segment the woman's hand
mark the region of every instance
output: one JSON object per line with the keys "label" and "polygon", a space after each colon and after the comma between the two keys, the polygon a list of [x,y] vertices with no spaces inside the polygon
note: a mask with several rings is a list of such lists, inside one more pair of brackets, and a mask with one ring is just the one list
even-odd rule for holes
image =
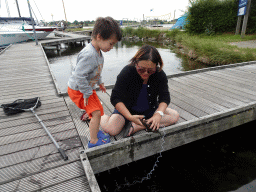
{"label": "woman's hand", "polygon": [[134,122],[135,124],[143,126],[140,120],[141,119],[142,119],[146,116],[142,115],[131,115],[128,120]]}
{"label": "woman's hand", "polygon": [[150,127],[153,131],[158,130],[160,126],[160,122],[162,118],[162,117],[159,113],[155,113],[150,119],[146,120],[147,125],[148,124],[151,124]]}
{"label": "woman's hand", "polygon": [[100,90],[104,93],[106,93],[106,89],[104,85],[104,83],[103,83],[99,85]]}

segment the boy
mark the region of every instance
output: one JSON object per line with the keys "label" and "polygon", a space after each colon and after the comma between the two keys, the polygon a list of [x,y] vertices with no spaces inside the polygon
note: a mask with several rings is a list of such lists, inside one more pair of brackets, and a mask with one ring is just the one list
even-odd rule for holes
{"label": "boy", "polygon": [[91,43],[86,46],[78,55],[77,62],[76,66],[68,82],[68,93],[71,99],[80,109],[84,109],[89,116],[90,120],[89,128],[91,140],[87,143],[89,148],[105,144],[110,142],[109,135],[99,130],[100,121],[103,114],[104,116],[103,108],[97,95],[95,89],[97,84],[102,92],[106,92],[106,88],[104,87],[104,83],[102,82],[101,73],[103,66],[104,59],[101,51],[106,52],[110,51],[117,42],[121,40],[122,36],[121,31],[117,22],[113,18],[109,17],[101,18],[97,18],[92,34],[92,39]]}

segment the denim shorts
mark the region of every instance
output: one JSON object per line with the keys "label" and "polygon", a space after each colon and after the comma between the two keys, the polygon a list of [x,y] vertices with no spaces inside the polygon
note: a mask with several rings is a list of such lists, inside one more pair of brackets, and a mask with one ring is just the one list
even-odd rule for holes
{"label": "denim shorts", "polygon": [[[148,110],[144,112],[141,113],[137,112],[139,113],[134,112],[131,114],[144,115],[145,117],[145,119],[149,119],[150,118],[154,115],[155,111],[155,109],[151,110]],[[128,120],[116,109],[115,109],[112,114],[119,114],[123,116],[125,120],[125,124],[126,124],[130,121]]]}

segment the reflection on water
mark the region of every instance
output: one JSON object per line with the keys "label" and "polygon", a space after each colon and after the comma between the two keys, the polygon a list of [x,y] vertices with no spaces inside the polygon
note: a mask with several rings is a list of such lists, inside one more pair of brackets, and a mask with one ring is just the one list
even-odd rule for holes
{"label": "reflection on water", "polygon": [[[123,67],[128,64],[130,59],[135,55],[137,51],[145,42],[136,42],[122,41],[117,43],[115,47],[110,51],[106,53],[103,53],[104,57],[104,66],[102,74],[103,82],[107,85],[111,85],[115,84],[116,77]],[[72,70],[76,64],[77,55],[83,47],[81,46],[73,47],[69,47],[63,44],[61,48],[65,48],[59,51],[49,48],[45,50],[50,63],[50,67],[53,72],[58,84],[59,89],[62,93],[66,93],[68,79],[71,74]],[[196,62],[188,60],[186,57],[179,56],[176,54],[166,45],[158,43],[146,43],[155,46],[158,50],[163,60],[164,64],[164,70],[167,75],[169,75],[183,71],[184,71],[207,67]]]}

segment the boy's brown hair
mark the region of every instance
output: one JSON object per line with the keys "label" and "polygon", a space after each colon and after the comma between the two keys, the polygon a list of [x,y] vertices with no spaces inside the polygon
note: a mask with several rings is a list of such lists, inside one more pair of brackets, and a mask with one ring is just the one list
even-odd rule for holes
{"label": "boy's brown hair", "polygon": [[107,17],[103,18],[104,17],[100,17],[96,20],[92,34],[92,37],[95,38],[99,33],[103,39],[106,40],[110,38],[113,34],[115,35],[117,40],[120,41],[122,39],[122,35],[121,30],[118,23],[111,17]]}
{"label": "boy's brown hair", "polygon": [[161,56],[158,51],[154,46],[148,45],[144,45],[139,49],[135,55],[130,61],[131,63],[129,64],[135,66],[136,63],[142,60],[149,60],[156,64],[157,68],[158,66],[158,71],[161,71],[163,67],[164,64],[163,63]]}

